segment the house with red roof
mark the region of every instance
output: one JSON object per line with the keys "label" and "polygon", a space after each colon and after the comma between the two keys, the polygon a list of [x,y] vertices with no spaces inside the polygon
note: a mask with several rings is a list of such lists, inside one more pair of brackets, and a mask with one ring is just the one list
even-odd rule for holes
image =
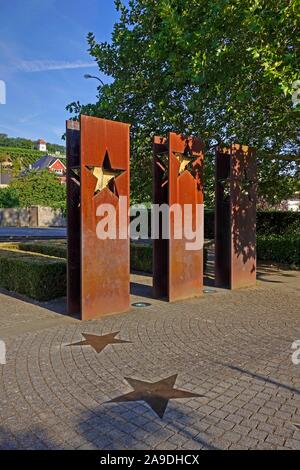
{"label": "house with red roof", "polygon": [[35,171],[48,169],[48,171],[55,173],[59,178],[62,184],[66,182],[66,176],[65,178],[66,171],[66,167],[62,160],[56,156],[50,155],[45,155],[41,157],[34,163],[34,164],[30,166],[29,170],[35,170]]}

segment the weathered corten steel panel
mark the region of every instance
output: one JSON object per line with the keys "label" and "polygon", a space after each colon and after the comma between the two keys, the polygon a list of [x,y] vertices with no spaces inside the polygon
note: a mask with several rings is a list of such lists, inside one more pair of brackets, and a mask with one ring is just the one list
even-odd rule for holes
{"label": "weathered corten steel panel", "polygon": [[215,273],[216,285],[232,289],[253,286],[256,282],[256,188],[257,184],[256,169],[256,157],[255,150],[246,146],[236,144],[228,148],[218,148],[216,152],[216,207],[215,230]]}
{"label": "weathered corten steel panel", "polygon": [[[108,314],[126,311],[129,307],[129,291],[130,279],[128,223],[129,191],[129,125],[124,123],[116,122],[81,115],[80,127],[81,131],[81,287],[82,319],[89,319]],[[97,223],[100,219],[96,216],[97,206],[108,203],[115,207],[117,215],[117,239],[108,238],[103,240],[98,238],[96,232]],[[120,196],[125,196],[127,200],[126,209],[126,216],[119,221],[120,201]],[[122,231],[126,238],[120,239],[118,234],[121,225]]]}
{"label": "weathered corten steel panel", "polygon": [[[153,261],[153,278],[154,296],[159,297],[165,297],[171,301],[202,295],[203,281],[203,190],[203,162],[204,156],[203,145],[200,139],[194,137],[186,138],[170,132],[167,140],[156,136],[154,142],[153,175],[153,203],[167,203],[169,207],[167,222],[169,229],[169,240],[154,240]],[[201,246],[195,250],[187,250],[187,244],[192,241],[187,238],[183,228],[184,217],[187,213],[182,218],[182,236],[179,240],[175,235],[176,229],[173,208],[175,203],[181,210],[184,215],[184,205],[190,205],[191,209],[190,224],[191,228],[194,232],[197,226],[200,232]],[[200,205],[200,220],[196,222],[197,204]]]}
{"label": "weathered corten steel panel", "polygon": [[[129,219],[128,215],[129,199],[129,125],[81,115],[80,123],[67,120],[67,206],[68,210],[67,221],[68,228],[67,307],[69,313],[81,312],[81,319],[91,319],[107,314],[125,311],[129,308],[129,244],[128,229]],[[116,210],[116,238],[99,239],[96,232],[97,224],[106,213],[101,216],[97,216],[97,208],[102,204],[111,204]],[[127,197],[123,202],[123,212],[120,212],[121,196]],[[119,227],[123,233],[119,238]]]}
{"label": "weathered corten steel panel", "polygon": [[[194,232],[196,229],[196,205],[199,204],[203,208],[204,199],[203,184],[203,162],[204,158],[203,145],[200,139],[194,137],[187,139],[170,132],[169,137],[169,205],[178,204],[184,209],[184,205],[189,204],[192,208],[192,227]],[[203,246],[199,249],[189,251],[186,247],[189,242],[184,233],[182,239],[174,239],[174,218],[171,212],[170,217],[169,265],[169,291],[168,296],[170,301],[203,295],[202,294],[203,286]],[[203,211],[201,211],[201,219],[198,223],[199,230],[202,232],[200,236],[202,243],[204,236],[204,228]]]}
{"label": "weathered corten steel panel", "polygon": [[80,135],[79,122],[69,120],[66,123],[66,146],[67,168],[66,173],[67,195],[67,238],[68,242],[67,247],[67,312],[70,314],[80,312],[81,307],[80,296],[80,241],[80,155]]}
{"label": "weathered corten steel panel", "polygon": [[[152,176],[153,192],[153,204],[168,204],[168,151],[167,140],[164,138],[154,137],[153,148],[153,172]],[[167,274],[168,270],[168,256],[169,244],[168,240],[162,238],[162,217],[160,217],[159,225],[157,229],[159,233],[159,238],[153,240],[153,294],[155,298],[162,298],[168,296],[168,278]],[[152,230],[155,229],[154,224],[156,220],[152,220]]]}

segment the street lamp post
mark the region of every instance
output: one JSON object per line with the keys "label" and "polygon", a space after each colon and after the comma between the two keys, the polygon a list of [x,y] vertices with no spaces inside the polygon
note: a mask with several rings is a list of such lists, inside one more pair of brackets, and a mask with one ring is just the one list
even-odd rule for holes
{"label": "street lamp post", "polygon": [[92,79],[90,78],[98,80],[101,84],[102,86],[106,85],[104,83],[99,77],[88,74],[85,74],[84,77],[86,79]]}

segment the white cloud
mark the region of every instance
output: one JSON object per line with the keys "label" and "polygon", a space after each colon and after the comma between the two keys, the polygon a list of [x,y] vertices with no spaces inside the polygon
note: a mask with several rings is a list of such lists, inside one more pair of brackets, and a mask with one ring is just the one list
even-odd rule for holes
{"label": "white cloud", "polygon": [[80,68],[97,67],[97,64],[92,62],[76,61],[72,62],[64,61],[37,60],[32,61],[28,61],[20,60],[17,64],[17,69],[27,72],[41,72],[55,70],[76,69]]}
{"label": "white cloud", "polygon": [[40,115],[39,111],[38,113],[34,113],[25,115],[19,118],[18,121],[19,123],[24,124],[32,123],[36,118],[40,116]]}

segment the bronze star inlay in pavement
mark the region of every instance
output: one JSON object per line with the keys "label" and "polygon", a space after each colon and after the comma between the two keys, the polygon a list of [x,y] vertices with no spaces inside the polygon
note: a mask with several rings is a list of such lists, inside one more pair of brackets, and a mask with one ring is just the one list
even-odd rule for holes
{"label": "bronze star inlay in pavement", "polygon": [[108,345],[112,344],[127,343],[131,343],[131,341],[122,340],[117,338],[114,338],[119,334],[119,330],[118,332],[111,333],[104,335],[101,336],[92,334],[82,333],[82,335],[85,339],[81,341],[67,345],[70,346],[90,346],[98,353],[99,353]]}
{"label": "bronze star inlay in pavement", "polygon": [[170,399],[175,399],[197,397],[204,397],[204,396],[184,390],[174,388],[175,383],[178,375],[176,374],[153,383],[130,378],[124,378],[131,386],[134,390],[128,393],[110,400],[109,403],[116,402],[121,402],[142,401],[146,402],[157,415],[162,419]]}

